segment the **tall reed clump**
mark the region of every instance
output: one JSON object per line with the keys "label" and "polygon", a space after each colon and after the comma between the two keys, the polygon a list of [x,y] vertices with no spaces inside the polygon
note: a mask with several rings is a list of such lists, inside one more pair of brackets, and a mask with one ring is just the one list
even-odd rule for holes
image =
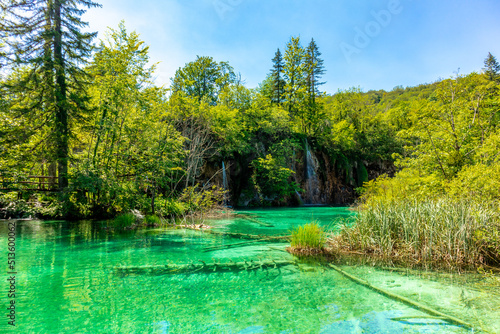
{"label": "tall reed clump", "polygon": [[158,226],[162,225],[162,219],[159,217],[155,215],[146,215],[144,218],[144,222],[143,220],[144,225],[149,226]]}
{"label": "tall reed clump", "polygon": [[445,198],[432,201],[403,200],[399,201],[379,201],[359,209],[355,225],[342,228],[339,234],[332,239],[333,250],[362,252],[402,261],[408,264],[433,265],[449,267],[455,267],[476,266],[486,264],[500,265],[500,216],[498,204],[487,204],[469,200],[456,200]]}
{"label": "tall reed clump", "polygon": [[318,254],[323,253],[324,247],[326,240],[326,236],[324,231],[316,222],[312,222],[295,228],[291,231],[291,246],[287,249],[290,253],[300,255],[307,255]]}
{"label": "tall reed clump", "polygon": [[124,228],[126,227],[130,227],[134,224],[136,223],[136,217],[134,214],[130,213],[126,213],[118,216],[114,218],[113,225],[116,227]]}

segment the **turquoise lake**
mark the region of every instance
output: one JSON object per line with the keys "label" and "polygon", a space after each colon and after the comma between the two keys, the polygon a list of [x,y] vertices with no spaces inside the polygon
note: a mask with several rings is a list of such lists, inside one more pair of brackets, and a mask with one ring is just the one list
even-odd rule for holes
{"label": "turquoise lake", "polygon": [[[500,333],[500,306],[499,277],[492,274],[457,274],[417,271],[392,270],[369,266],[341,266],[343,270],[380,287],[471,323],[476,331],[449,324],[359,285],[327,267],[313,263],[302,263],[284,251],[288,244],[277,242],[256,242],[191,230],[166,228],[144,229],[129,231],[111,231],[103,228],[104,222],[76,221],[16,221],[16,328],[7,324],[7,221],[0,221],[0,246],[4,268],[2,272],[2,303],[4,311],[0,332],[25,333],[303,333],[473,333],[481,329],[494,333]],[[315,221],[328,229],[334,229],[339,218],[349,218],[354,214],[346,208],[312,207],[304,208],[238,210],[235,217],[210,220],[209,224],[214,226],[214,231],[263,235],[287,235],[292,227]],[[203,263],[254,263],[290,261],[289,265],[268,269],[181,273],[177,274],[145,273],[123,273],[119,269],[127,266],[196,265]]]}

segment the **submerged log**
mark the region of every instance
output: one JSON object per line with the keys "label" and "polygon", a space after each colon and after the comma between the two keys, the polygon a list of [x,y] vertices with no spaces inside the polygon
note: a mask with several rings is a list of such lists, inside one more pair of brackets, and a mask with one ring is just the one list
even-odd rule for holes
{"label": "submerged log", "polygon": [[234,238],[245,239],[256,239],[264,241],[281,242],[287,242],[290,240],[291,236],[269,236],[261,235],[249,234],[241,233],[229,232],[225,232],[210,230],[202,230],[202,232],[216,235],[227,236]]}
{"label": "submerged log", "polygon": [[185,264],[171,264],[161,265],[139,266],[128,266],[116,267],[114,268],[116,273],[122,275],[134,274],[143,275],[156,275],[179,274],[204,273],[239,271],[250,271],[270,269],[278,269],[285,266],[297,264],[293,261],[277,260],[271,260],[255,262],[254,260],[239,262],[211,263],[207,263],[201,260],[197,263]]}
{"label": "submerged log", "polygon": [[227,244],[215,246],[207,247],[203,249],[203,252],[217,251],[218,250],[233,248],[239,247],[243,247],[255,244],[261,242],[268,242],[268,240],[266,239],[254,239],[256,240],[252,240],[231,244]]}
{"label": "submerged log", "polygon": [[403,303],[411,307],[428,314],[439,318],[451,324],[462,326],[466,328],[473,329],[472,325],[462,320],[452,316],[433,309],[429,307],[416,302],[383,289],[376,287],[372,285],[366,281],[349,274],[338,267],[332,264],[328,264],[328,266],[351,280],[376,292],[389,298]]}
{"label": "submerged log", "polygon": [[236,213],[237,216],[244,220],[246,220],[257,224],[266,227],[275,227],[272,224],[263,222],[250,216],[249,215]]}

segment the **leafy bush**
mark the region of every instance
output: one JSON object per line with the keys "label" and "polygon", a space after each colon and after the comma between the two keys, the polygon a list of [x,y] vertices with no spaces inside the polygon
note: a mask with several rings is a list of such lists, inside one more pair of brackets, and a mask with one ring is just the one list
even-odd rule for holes
{"label": "leafy bush", "polygon": [[375,205],[381,201],[396,201],[408,199],[409,200],[423,200],[431,198],[437,198],[444,195],[444,182],[439,176],[432,174],[423,177],[419,172],[420,171],[407,168],[401,171],[392,178],[383,175],[374,180],[364,183],[364,186],[361,190],[362,193],[361,200],[364,206]]}
{"label": "leafy bush", "polygon": [[144,223],[148,225],[158,225],[162,223],[161,218],[155,215],[147,215],[144,219]]}
{"label": "leafy bush", "polygon": [[186,214],[187,208],[185,204],[174,198],[170,198],[158,197],[155,201],[155,211],[157,215],[164,217],[180,217]]}
{"label": "leafy bush", "polygon": [[458,173],[457,177],[452,180],[446,185],[446,189],[449,194],[455,198],[480,198],[483,200],[500,200],[500,188],[499,184],[500,176],[500,164],[489,165],[479,164],[465,167]]}
{"label": "leafy bush", "polygon": [[252,177],[253,183],[260,197],[261,196],[273,198],[276,197],[281,199],[294,193],[300,189],[296,183],[291,181],[291,178],[294,173],[292,170],[283,166],[283,162],[279,159],[274,158],[270,153],[264,158],[259,158],[251,163],[254,170]]}
{"label": "leafy bush", "polygon": [[214,185],[209,189],[199,189],[198,186],[193,186],[185,188],[181,194],[179,200],[186,209],[185,211],[196,212],[202,213],[210,210],[220,205],[224,198],[224,190]]}

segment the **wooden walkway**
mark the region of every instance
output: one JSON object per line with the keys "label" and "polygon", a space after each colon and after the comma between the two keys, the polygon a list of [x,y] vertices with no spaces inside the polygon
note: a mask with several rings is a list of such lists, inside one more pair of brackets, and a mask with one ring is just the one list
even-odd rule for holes
{"label": "wooden walkway", "polygon": [[25,191],[48,192],[58,192],[58,178],[55,176],[38,176],[34,175],[22,177],[17,178],[4,176],[0,175],[0,191]]}

